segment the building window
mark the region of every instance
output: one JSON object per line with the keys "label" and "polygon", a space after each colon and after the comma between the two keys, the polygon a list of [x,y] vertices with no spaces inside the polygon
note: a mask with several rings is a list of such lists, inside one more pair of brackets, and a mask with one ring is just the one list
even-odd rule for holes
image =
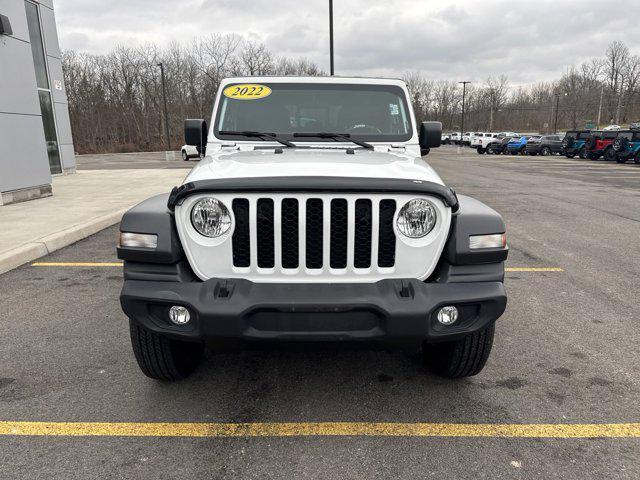
{"label": "building window", "polygon": [[52,99],[45,52],[39,13],[37,5],[25,0],[25,6],[30,40],[37,84],[47,150],[50,168],[52,174],[62,173],[60,157]]}

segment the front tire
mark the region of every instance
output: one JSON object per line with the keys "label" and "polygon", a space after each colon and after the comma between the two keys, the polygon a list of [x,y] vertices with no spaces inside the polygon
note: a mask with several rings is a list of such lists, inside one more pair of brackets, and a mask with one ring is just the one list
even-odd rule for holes
{"label": "front tire", "polygon": [[579,158],[584,160],[588,158],[588,154],[586,148],[582,147],[584,148],[581,148],[578,155],[579,155]]}
{"label": "front tire", "polygon": [[201,362],[205,344],[175,340],[147,329],[130,319],[130,334],[133,351],[138,364],[144,374],[153,379],[165,381],[174,381],[183,379],[189,376]]}
{"label": "front tire", "polygon": [[477,153],[481,155],[485,153],[485,150],[483,148],[479,147],[477,149]]}
{"label": "front tire", "polygon": [[470,334],[456,341],[430,344],[423,344],[423,357],[425,364],[433,373],[446,378],[462,378],[476,375],[482,371],[490,354],[493,343],[495,324],[493,323],[483,330]]}
{"label": "front tire", "polygon": [[542,156],[551,156],[552,154],[552,152],[550,148],[545,146],[545,147],[542,148],[540,153],[541,153]]}
{"label": "front tire", "polygon": [[613,148],[607,148],[604,153],[603,156],[606,161],[615,161],[617,157],[616,153]]}
{"label": "front tire", "polygon": [[189,158],[185,150],[182,150],[181,155],[182,153],[182,160],[184,161],[188,161]]}

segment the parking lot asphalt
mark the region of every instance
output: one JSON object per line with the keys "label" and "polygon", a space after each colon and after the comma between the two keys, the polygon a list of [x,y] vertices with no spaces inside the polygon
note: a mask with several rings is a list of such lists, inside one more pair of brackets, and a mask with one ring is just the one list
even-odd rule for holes
{"label": "parking lot asphalt", "polygon": [[[568,438],[590,424],[637,424],[640,420],[640,341],[637,284],[640,273],[639,235],[640,231],[640,166],[542,157],[481,156],[468,149],[460,156],[452,146],[435,151],[426,159],[457,192],[474,196],[501,212],[507,221],[510,249],[506,282],[509,298],[506,314],[498,321],[494,349],[485,370],[476,377],[459,381],[444,380],[425,372],[416,353],[391,346],[362,344],[282,344],[218,346],[208,352],[204,363],[190,379],[169,385],[145,378],[136,366],[129,343],[127,322],[117,302],[122,280],[114,249],[116,226],[39,260],[56,266],[25,266],[0,276],[0,422],[101,422],[102,436],[49,436],[43,426],[39,436],[0,435],[0,478],[79,478],[519,478],[640,478],[640,439],[637,433],[630,438]],[[290,423],[294,436],[184,437],[170,436],[172,426],[159,427],[157,434],[146,437],[125,437],[107,432],[121,422],[187,422],[272,424]],[[396,435],[366,435],[356,425],[387,423],[409,425],[426,424],[466,424],[480,428],[518,424],[557,424],[570,426],[568,434],[501,437],[490,434],[481,437],[415,436],[400,428]],[[341,435],[297,435],[308,422],[347,422]],[[109,262],[101,266],[59,266],[66,262]]]}

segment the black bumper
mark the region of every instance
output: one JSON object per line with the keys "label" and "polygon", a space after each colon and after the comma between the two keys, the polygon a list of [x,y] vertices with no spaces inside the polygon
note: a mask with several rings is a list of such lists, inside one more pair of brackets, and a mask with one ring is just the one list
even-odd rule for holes
{"label": "black bumper", "polygon": [[616,152],[617,157],[619,158],[628,159],[633,158],[636,152],[632,150],[623,150],[625,151],[620,151]]}
{"label": "black bumper", "polygon": [[529,145],[525,146],[525,152],[528,154],[535,153],[533,154],[538,154],[541,152],[542,146],[542,145],[537,144],[539,145]]}
{"label": "black bumper", "polygon": [[582,148],[582,146],[580,147],[570,147],[572,148],[563,147],[562,152],[565,155],[569,154],[570,155],[578,155]]}
{"label": "black bumper", "polygon": [[[196,341],[209,338],[231,337],[249,339],[316,340],[397,339],[424,339],[434,341],[450,340],[481,329],[498,319],[506,308],[506,295],[503,282],[450,283],[425,283],[415,279],[401,280],[383,280],[376,283],[352,284],[300,284],[257,283],[240,279],[211,279],[204,282],[165,282],[126,280],[121,295],[121,305],[128,317],[150,329],[177,338]],[[446,305],[459,306],[460,317],[454,325],[444,326],[438,323],[436,317],[437,308]],[[191,321],[185,326],[174,326],[168,319],[168,308],[173,305],[186,306],[191,312]]]}

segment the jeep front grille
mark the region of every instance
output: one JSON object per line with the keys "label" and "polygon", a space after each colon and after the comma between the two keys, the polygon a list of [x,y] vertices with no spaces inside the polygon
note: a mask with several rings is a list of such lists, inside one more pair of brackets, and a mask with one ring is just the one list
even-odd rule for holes
{"label": "jeep front grille", "polygon": [[[309,270],[369,269],[374,265],[380,268],[394,268],[396,259],[396,240],[393,228],[393,220],[396,208],[396,201],[392,199],[357,199],[349,201],[345,198],[309,198],[305,199],[285,198],[275,202],[270,198],[235,198],[232,203],[235,225],[232,241],[233,266],[238,268],[257,267],[261,269],[297,269],[302,266]],[[275,231],[279,223],[281,229]]]}

